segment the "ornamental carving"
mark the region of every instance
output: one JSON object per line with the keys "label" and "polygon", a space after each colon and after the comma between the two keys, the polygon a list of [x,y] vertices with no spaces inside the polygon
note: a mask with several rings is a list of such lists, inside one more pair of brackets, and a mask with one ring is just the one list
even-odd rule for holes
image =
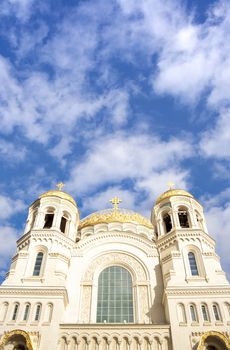
{"label": "ornamental carving", "polygon": [[199,343],[198,346],[197,350],[205,350],[205,343],[208,337],[214,337],[221,340],[224,344],[226,348],[226,350],[230,350],[230,341],[226,336],[219,332],[214,331],[210,331],[205,333],[204,333],[201,338]]}
{"label": "ornamental carving", "polygon": [[90,310],[91,298],[91,293],[92,287],[90,286],[83,286],[82,291],[81,315],[81,321],[84,323],[88,323],[89,321]]}
{"label": "ornamental carving", "polygon": [[140,307],[141,313],[141,322],[145,323],[149,323],[149,313],[148,296],[148,290],[147,286],[139,286],[138,289],[139,295],[139,299],[141,303],[141,309]]}
{"label": "ornamental carving", "polygon": [[86,281],[92,281],[95,270],[99,267],[101,267],[102,268],[112,264],[123,264],[130,267],[134,272],[137,280],[142,281],[146,280],[146,274],[144,269],[142,265],[136,259],[131,256],[125,254],[119,253],[110,253],[112,254],[107,254],[100,256],[92,261],[90,265],[88,267],[84,276],[83,280]]}
{"label": "ornamental carving", "polygon": [[3,349],[3,345],[4,347],[10,339],[12,337],[16,335],[21,335],[24,339],[26,343],[28,350],[33,350],[33,348],[30,337],[28,333],[22,330],[13,330],[3,335],[0,341],[0,349]]}

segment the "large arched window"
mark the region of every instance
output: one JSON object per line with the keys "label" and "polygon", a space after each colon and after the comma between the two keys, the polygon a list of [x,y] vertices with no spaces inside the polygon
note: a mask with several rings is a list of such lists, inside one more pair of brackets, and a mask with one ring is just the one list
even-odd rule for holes
{"label": "large arched window", "polygon": [[189,252],[188,255],[189,262],[191,274],[193,276],[198,276],[199,274],[197,265],[195,255],[193,252]]}
{"label": "large arched window", "polygon": [[41,271],[41,268],[44,254],[42,253],[44,252],[39,252],[37,255],[34,267],[33,276],[39,276]]}
{"label": "large arched window", "polygon": [[98,284],[98,290],[97,313],[97,322],[121,323],[126,322],[130,323],[134,321],[133,310],[133,302],[132,279],[130,274],[125,268],[118,266],[111,266],[102,271],[99,277]]}

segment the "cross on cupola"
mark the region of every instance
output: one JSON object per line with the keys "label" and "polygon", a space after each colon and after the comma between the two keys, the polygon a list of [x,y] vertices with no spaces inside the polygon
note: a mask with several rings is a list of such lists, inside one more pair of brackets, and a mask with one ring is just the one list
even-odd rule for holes
{"label": "cross on cupola", "polygon": [[62,189],[65,185],[63,182],[58,182],[60,183],[56,184],[56,186],[60,192]]}
{"label": "cross on cupola", "polygon": [[167,184],[169,188],[169,190],[171,190],[175,187],[175,183],[174,183],[170,181],[167,183]]}
{"label": "cross on cupola", "polygon": [[119,204],[123,201],[116,196],[114,197],[109,201],[113,204],[113,207],[114,205],[113,209],[119,209],[118,205],[119,207]]}

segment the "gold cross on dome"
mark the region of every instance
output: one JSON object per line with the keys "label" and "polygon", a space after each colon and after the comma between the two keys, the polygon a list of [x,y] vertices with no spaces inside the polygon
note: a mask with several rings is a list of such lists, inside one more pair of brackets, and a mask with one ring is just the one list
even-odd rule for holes
{"label": "gold cross on dome", "polygon": [[169,190],[172,190],[174,188],[175,184],[176,183],[171,182],[170,180],[167,184],[169,188]]}
{"label": "gold cross on dome", "polygon": [[62,182],[58,182],[60,183],[56,184],[56,188],[57,187],[60,192],[64,186],[64,183]]}
{"label": "gold cross on dome", "polygon": [[118,205],[123,201],[116,196],[114,197],[109,201],[113,204],[114,208],[112,209],[118,209]]}

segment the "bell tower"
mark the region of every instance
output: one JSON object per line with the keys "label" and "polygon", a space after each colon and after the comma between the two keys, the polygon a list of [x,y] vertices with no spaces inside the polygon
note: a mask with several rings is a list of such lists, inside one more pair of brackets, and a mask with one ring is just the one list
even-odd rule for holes
{"label": "bell tower", "polygon": [[62,190],[63,184],[59,182],[57,190],[51,190],[44,193],[36,200],[30,206],[25,228],[23,236],[17,242],[17,254],[13,257],[10,270],[4,284],[8,285],[15,284],[21,284],[30,286],[47,285],[57,286],[65,284],[70,262],[71,255],[71,251],[75,244],[79,222],[79,211],[76,203],[72,196]]}
{"label": "bell tower", "polygon": [[[159,196],[152,211],[152,221],[157,233],[157,240],[156,242],[159,254],[163,277],[164,289],[163,301],[167,321],[171,323],[173,338],[173,349],[192,348],[195,343],[195,335],[198,330],[226,331],[229,326],[227,319],[224,320],[224,310],[221,310],[219,305],[224,303],[229,297],[229,285],[224,272],[221,267],[219,258],[215,251],[215,241],[209,234],[207,228],[202,205],[189,192],[179,189],[171,188]],[[185,346],[189,338],[191,342]]]}

